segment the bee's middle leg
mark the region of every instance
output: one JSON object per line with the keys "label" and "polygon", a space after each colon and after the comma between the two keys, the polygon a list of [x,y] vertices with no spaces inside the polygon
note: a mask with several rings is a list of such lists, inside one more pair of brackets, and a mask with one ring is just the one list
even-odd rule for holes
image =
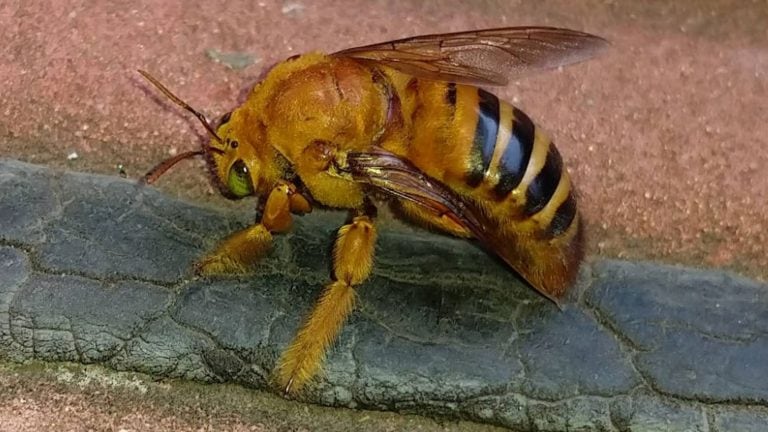
{"label": "bee's middle leg", "polygon": [[373,266],[374,248],[377,233],[371,216],[361,215],[353,218],[352,222],[340,228],[334,249],[334,280],[327,285],[309,316],[287,350],[284,351],[277,367],[277,381],[285,393],[296,393],[310,381],[320,370],[327,350],[334,341],[355,304],[356,293],[354,287],[367,279]]}

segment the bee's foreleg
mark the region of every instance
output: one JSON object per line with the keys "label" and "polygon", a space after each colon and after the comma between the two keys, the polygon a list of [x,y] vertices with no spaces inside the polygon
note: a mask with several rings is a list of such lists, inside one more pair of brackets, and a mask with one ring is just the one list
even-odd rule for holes
{"label": "bee's foreleg", "polygon": [[353,309],[356,295],[354,286],[363,282],[369,275],[372,269],[376,231],[370,216],[355,216],[351,223],[340,228],[334,249],[334,280],[326,286],[318,301],[289,347],[283,354],[277,367],[277,383],[285,393],[296,393],[320,371],[326,351],[336,338],[349,314]]}
{"label": "bee's foreleg", "polygon": [[272,241],[272,233],[288,232],[292,224],[291,212],[298,213],[305,213],[311,210],[306,199],[300,195],[292,184],[285,182],[280,182],[270,193],[265,204],[261,221],[244,229],[234,233],[222,241],[215,250],[195,264],[196,273],[204,275],[244,273],[271,249]]}

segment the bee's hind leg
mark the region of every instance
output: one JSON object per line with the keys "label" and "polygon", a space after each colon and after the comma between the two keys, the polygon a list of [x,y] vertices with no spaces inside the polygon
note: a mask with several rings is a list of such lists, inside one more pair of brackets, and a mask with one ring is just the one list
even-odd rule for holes
{"label": "bee's hind leg", "polygon": [[318,301],[289,347],[283,352],[276,370],[277,383],[286,394],[297,394],[320,370],[327,350],[334,341],[341,330],[346,319],[354,307],[356,295],[354,286],[360,284],[368,278],[373,265],[374,248],[377,234],[373,221],[374,210],[369,209],[362,214],[354,216],[351,222],[341,227],[335,244],[333,256],[333,266],[334,280],[326,286]]}
{"label": "bee's hind leg", "polygon": [[302,195],[297,192],[295,186],[286,182],[280,182],[270,193],[266,202],[260,223],[255,224],[234,233],[223,240],[216,249],[195,264],[194,269],[197,274],[204,275],[213,275],[247,273],[258,260],[264,257],[272,247],[272,233],[279,233],[288,231],[293,223],[291,213],[305,213],[311,210],[309,203]]}

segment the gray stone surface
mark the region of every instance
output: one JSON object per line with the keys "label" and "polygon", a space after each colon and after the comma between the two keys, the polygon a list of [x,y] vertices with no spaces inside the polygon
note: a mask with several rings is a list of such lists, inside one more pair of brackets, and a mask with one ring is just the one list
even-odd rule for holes
{"label": "gray stone surface", "polygon": [[[309,402],[335,406],[364,407],[467,418],[525,431],[764,431],[768,415],[768,286],[718,272],[618,261],[598,261],[586,265],[578,289],[562,312],[537,295],[497,262],[470,243],[397,227],[382,226],[374,277],[359,289],[360,303],[326,362],[326,374],[303,396]],[[123,179],[63,172],[3,159],[0,163],[0,358],[18,361],[29,359],[99,363],[118,369],[211,382],[230,382],[270,389],[270,371],[328,276],[330,241],[344,214],[317,212],[298,219],[292,232],[277,239],[275,252],[247,278],[194,279],[189,272],[192,262],[225,235],[254,217],[177,201]]]}
{"label": "gray stone surface", "polygon": [[765,285],[717,272],[688,272],[678,269],[642,264],[604,262],[596,265],[597,277],[592,289],[587,292],[586,303],[592,305],[609,326],[624,336],[629,346],[634,348],[637,368],[651,386],[659,391],[672,396],[688,399],[703,399],[716,403],[734,401],[768,405],[768,290]]}

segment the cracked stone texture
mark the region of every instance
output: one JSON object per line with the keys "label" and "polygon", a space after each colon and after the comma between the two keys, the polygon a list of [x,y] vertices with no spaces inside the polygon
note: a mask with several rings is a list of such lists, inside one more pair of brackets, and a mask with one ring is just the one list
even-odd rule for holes
{"label": "cracked stone texture", "polygon": [[[620,261],[598,261],[587,264],[569,303],[561,312],[518,281],[514,275],[471,243],[388,224],[382,228],[375,275],[359,289],[360,303],[328,359],[325,374],[303,397],[308,402],[334,406],[361,407],[470,419],[525,431],[759,431],[768,423],[768,287],[727,273]],[[335,212],[317,212],[297,220],[294,232],[277,238],[274,252],[249,277],[196,280],[189,275],[190,264],[226,234],[246,224],[253,215],[191,205],[124,179],[60,171],[10,160],[0,160],[0,359],[95,362],[117,369],[210,382],[229,382],[269,389],[271,370],[328,276],[330,241],[345,215]]]}

